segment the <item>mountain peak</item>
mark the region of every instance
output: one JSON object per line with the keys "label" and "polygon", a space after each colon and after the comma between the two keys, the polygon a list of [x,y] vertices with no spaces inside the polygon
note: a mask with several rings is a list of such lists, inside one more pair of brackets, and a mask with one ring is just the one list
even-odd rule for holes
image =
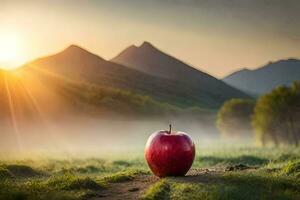
{"label": "mountain peak", "polygon": [[96,57],[103,60],[104,59],[99,56],[85,49],[80,46],[73,44],[69,46],[61,52],[62,55],[69,56],[76,56],[74,57],[83,56],[89,56],[87,57],[91,56]]}
{"label": "mountain peak", "polygon": [[136,45],[132,45],[127,48],[125,49],[128,50],[134,50],[138,48]]}
{"label": "mountain peak", "polygon": [[71,44],[71,45],[67,47],[64,51],[88,51],[79,46],[74,44]]}
{"label": "mountain peak", "polygon": [[140,46],[140,48],[155,48],[150,42],[144,41]]}

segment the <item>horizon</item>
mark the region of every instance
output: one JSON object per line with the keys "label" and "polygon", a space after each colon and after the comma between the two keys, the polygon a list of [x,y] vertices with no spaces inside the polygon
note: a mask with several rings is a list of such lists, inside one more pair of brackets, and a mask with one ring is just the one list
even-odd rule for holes
{"label": "horizon", "polygon": [[[76,43],[72,43],[59,50],[58,52],[52,52],[46,55],[42,55],[38,57],[28,60],[21,64],[20,65],[8,67],[0,65],[0,70],[9,71],[11,71],[25,66],[29,63],[38,59],[54,55],[60,53],[73,46],[77,47],[97,56],[108,61],[112,62],[111,59],[117,56],[122,52],[131,46],[140,47],[142,44],[147,43],[151,44],[153,46],[164,53],[173,57],[196,69],[203,72],[208,73],[208,74],[221,80],[222,79],[240,71],[244,70],[248,70],[252,71],[260,68],[263,67],[268,64],[271,63],[293,59],[299,60],[300,58],[290,57],[283,58],[276,60],[270,60],[252,68],[248,67],[244,67],[238,68],[233,71],[229,72],[223,76],[221,77],[216,76],[210,73],[210,72],[193,65],[193,64],[186,62],[180,58],[176,57],[175,56],[170,54],[149,41],[144,41],[137,45],[133,44],[124,48],[121,52],[117,53],[116,55],[109,59],[107,59],[100,55],[92,51],[88,48]],[[125,64],[124,67],[126,67]]]}
{"label": "horizon", "polygon": [[247,68],[252,69],[272,61],[290,58],[300,58],[298,47],[300,43],[299,37],[300,33],[298,18],[300,17],[297,11],[300,6],[299,2],[292,0],[281,2],[257,1],[233,2],[229,3],[224,1],[207,1],[201,0],[197,1],[175,2],[168,1],[162,2],[156,0],[144,1],[130,0],[125,3],[119,0],[107,1],[67,1],[63,3],[58,1],[44,1],[40,2],[30,1],[23,2],[17,0],[9,1],[3,0],[0,15],[0,53],[4,55],[0,58],[0,66],[15,67],[34,59],[57,52],[70,44],[77,43],[107,60],[111,59],[127,47],[131,45],[137,45],[145,41],[149,41],[157,47],[167,53],[198,69],[218,78],[221,78],[241,68]]}

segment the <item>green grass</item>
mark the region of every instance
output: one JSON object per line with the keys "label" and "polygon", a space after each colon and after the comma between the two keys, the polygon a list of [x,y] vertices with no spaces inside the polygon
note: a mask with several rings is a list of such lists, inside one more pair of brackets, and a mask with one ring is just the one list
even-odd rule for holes
{"label": "green grass", "polygon": [[[239,147],[201,148],[197,149],[197,156],[192,168],[197,168],[222,169],[217,173],[210,172],[198,175],[194,177],[173,177],[162,179],[151,185],[144,191],[140,191],[141,198],[146,199],[226,199],[243,199],[247,200],[258,199],[300,199],[300,148],[258,148],[246,146]],[[44,157],[43,159],[36,158],[12,160],[7,159],[0,161],[0,200],[20,200],[55,199],[59,200],[66,199],[89,199],[89,197],[95,197],[102,192],[108,192],[116,184],[122,184],[130,182],[134,182],[136,177],[149,177],[150,175],[147,165],[142,156],[138,156],[130,159],[123,155],[114,159],[108,158],[90,158],[56,159]],[[249,169],[244,170],[235,166],[245,166]],[[230,167],[232,171],[224,171]]]}
{"label": "green grass", "polygon": [[222,175],[212,175],[209,179],[202,182],[201,177],[197,180],[172,178],[165,180],[159,182],[147,190],[143,198],[151,200],[156,199],[175,199],[186,200],[193,199],[198,200],[208,199],[215,200],[213,199],[224,200],[238,200],[242,199],[245,200],[268,199],[300,199],[300,180],[294,177],[281,176],[277,174],[270,174],[263,172],[248,173],[236,172],[229,172]]}
{"label": "green grass", "polygon": [[10,179],[14,178],[14,176],[8,169],[1,167],[0,168],[0,180],[3,180]]}
{"label": "green grass", "polygon": [[20,164],[13,164],[11,165],[4,165],[3,167],[7,169],[9,171],[16,177],[25,178],[29,178],[39,176],[43,174],[39,171],[32,168],[32,167]]}
{"label": "green grass", "polygon": [[1,182],[0,185],[1,190],[0,191],[0,199],[3,200],[21,200],[25,199],[40,200],[38,199],[45,200],[50,200],[55,199],[59,200],[80,199],[81,195],[80,192],[73,192],[61,190],[57,190],[46,185],[44,181],[38,180],[32,179],[34,180],[24,181],[9,181]]}
{"label": "green grass", "polygon": [[52,188],[59,190],[79,190],[83,189],[88,190],[99,190],[105,188],[105,187],[104,183],[94,181],[94,180],[89,177],[78,177],[74,175],[70,174],[66,174],[62,176],[57,176],[51,177],[45,182],[46,186]]}
{"label": "green grass", "polygon": [[300,160],[296,160],[298,161],[289,161],[288,163],[282,170],[285,174],[290,175],[297,175],[295,176],[300,177]]}
{"label": "green grass", "polygon": [[142,197],[143,200],[156,200],[154,199],[166,200],[170,198],[170,184],[164,179],[163,179],[150,187]]}
{"label": "green grass", "polygon": [[180,199],[184,200],[195,199],[195,200],[200,199],[198,200],[207,199],[219,199],[219,193],[218,195],[219,190],[219,186],[214,185],[210,186],[202,184],[186,183],[172,183],[172,191],[170,195],[170,198],[173,199]]}
{"label": "green grass", "polygon": [[104,182],[115,183],[127,181],[133,180],[135,176],[140,175],[146,174],[148,173],[142,170],[126,170],[124,171],[118,172],[104,177],[103,180]]}

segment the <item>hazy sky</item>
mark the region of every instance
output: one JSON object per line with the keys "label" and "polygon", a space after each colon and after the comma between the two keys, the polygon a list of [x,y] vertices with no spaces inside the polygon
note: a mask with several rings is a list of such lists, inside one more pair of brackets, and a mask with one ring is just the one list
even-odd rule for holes
{"label": "hazy sky", "polygon": [[[0,0],[0,65],[17,65],[40,56],[55,53],[74,43],[80,45],[104,58],[109,59],[113,57],[126,47],[132,44],[138,45],[146,40],[168,53],[192,65],[217,77],[221,77],[241,67],[256,67],[266,63],[271,60],[293,57],[300,58],[300,1],[296,0],[152,0],[71,0],[60,1],[56,0],[19,0]],[[4,55],[14,51],[16,55]],[[3,58],[15,58],[13,61]]]}

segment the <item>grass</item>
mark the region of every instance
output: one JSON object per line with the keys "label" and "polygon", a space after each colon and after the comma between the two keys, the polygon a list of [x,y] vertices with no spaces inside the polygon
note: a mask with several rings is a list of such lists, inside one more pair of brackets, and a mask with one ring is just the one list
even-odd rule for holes
{"label": "grass", "polygon": [[163,179],[150,187],[142,197],[143,200],[153,200],[157,199],[166,200],[170,198],[170,184],[164,179]]}
{"label": "grass", "polygon": [[124,171],[118,172],[104,177],[103,180],[103,181],[111,183],[115,183],[127,181],[133,180],[135,176],[145,174],[147,174],[148,173],[142,170],[126,170]]}
{"label": "grass", "polygon": [[40,199],[43,200],[50,200],[54,199],[59,200],[80,199],[81,194],[78,192],[72,192],[61,190],[56,190],[53,188],[48,187],[43,181],[37,180],[32,180],[28,181],[9,181],[1,182],[0,185],[1,190],[0,191],[0,199],[3,200],[25,200],[29,199],[36,200]]}
{"label": "grass", "polygon": [[295,176],[300,177],[299,174],[300,176],[300,160],[296,161],[289,161],[288,163],[282,170],[285,174],[290,175],[297,175]]}
{"label": "grass", "polygon": [[3,180],[10,179],[14,178],[14,176],[8,169],[1,167],[0,168],[0,180]]}
{"label": "grass", "polygon": [[218,192],[219,188],[216,186],[207,186],[203,184],[183,183],[173,183],[172,186],[172,191],[170,195],[170,198],[173,199],[180,199],[184,200],[195,199],[195,200],[199,199],[219,199]]}
{"label": "grass", "polygon": [[278,174],[269,174],[262,172],[249,173],[235,172],[232,172],[221,175],[211,176],[209,181],[202,182],[201,177],[194,178],[198,180],[190,180],[182,181],[182,179],[179,180],[175,177],[170,179],[161,181],[149,188],[144,195],[144,199],[150,200],[159,199],[178,199],[182,200],[197,199],[201,200],[205,199],[216,200],[214,199],[223,200],[238,200],[242,199],[245,200],[268,199],[300,199],[300,180],[294,177],[279,176]]}
{"label": "grass", "polygon": [[4,165],[5,168],[9,171],[16,177],[25,178],[29,178],[41,175],[42,173],[37,170],[36,170],[29,166],[17,164],[13,164],[11,165]]}
{"label": "grass", "polygon": [[[173,177],[162,179],[148,186],[145,191],[139,191],[141,199],[184,199],[243,199],[247,200],[258,199],[300,199],[300,148],[263,148],[241,147],[237,148],[233,147],[224,147],[219,149],[197,149],[197,156],[192,168],[199,168],[220,169],[222,171],[205,173],[192,177]],[[145,162],[143,157],[139,156],[133,159],[128,159],[123,156],[112,160],[107,158],[69,159],[55,159],[51,158],[35,159],[4,160],[0,161],[0,200],[19,200],[55,199],[59,200],[66,199],[90,199],[90,197],[97,197],[97,195],[117,189],[123,192],[122,188],[121,184],[134,183],[129,189],[139,187],[139,185],[134,185],[137,177],[149,177],[150,173]],[[134,192],[124,190],[129,194]],[[231,169],[229,172],[224,169]],[[120,184],[120,186],[115,187],[113,186]]]}
{"label": "grass", "polygon": [[80,189],[87,190],[99,190],[105,188],[105,187],[104,183],[94,181],[94,180],[89,177],[83,177],[85,178],[75,176],[75,175],[70,174],[66,174],[62,176],[55,176],[48,179],[45,183],[47,187],[54,188],[58,190],[82,190]]}
{"label": "grass", "polygon": [[260,199],[264,198],[266,199],[271,197],[273,199],[300,199],[300,181],[294,177],[290,177],[282,176],[276,173],[257,172],[251,173],[244,173],[238,172],[240,173],[231,173],[223,175],[224,185],[227,193],[228,199]]}

